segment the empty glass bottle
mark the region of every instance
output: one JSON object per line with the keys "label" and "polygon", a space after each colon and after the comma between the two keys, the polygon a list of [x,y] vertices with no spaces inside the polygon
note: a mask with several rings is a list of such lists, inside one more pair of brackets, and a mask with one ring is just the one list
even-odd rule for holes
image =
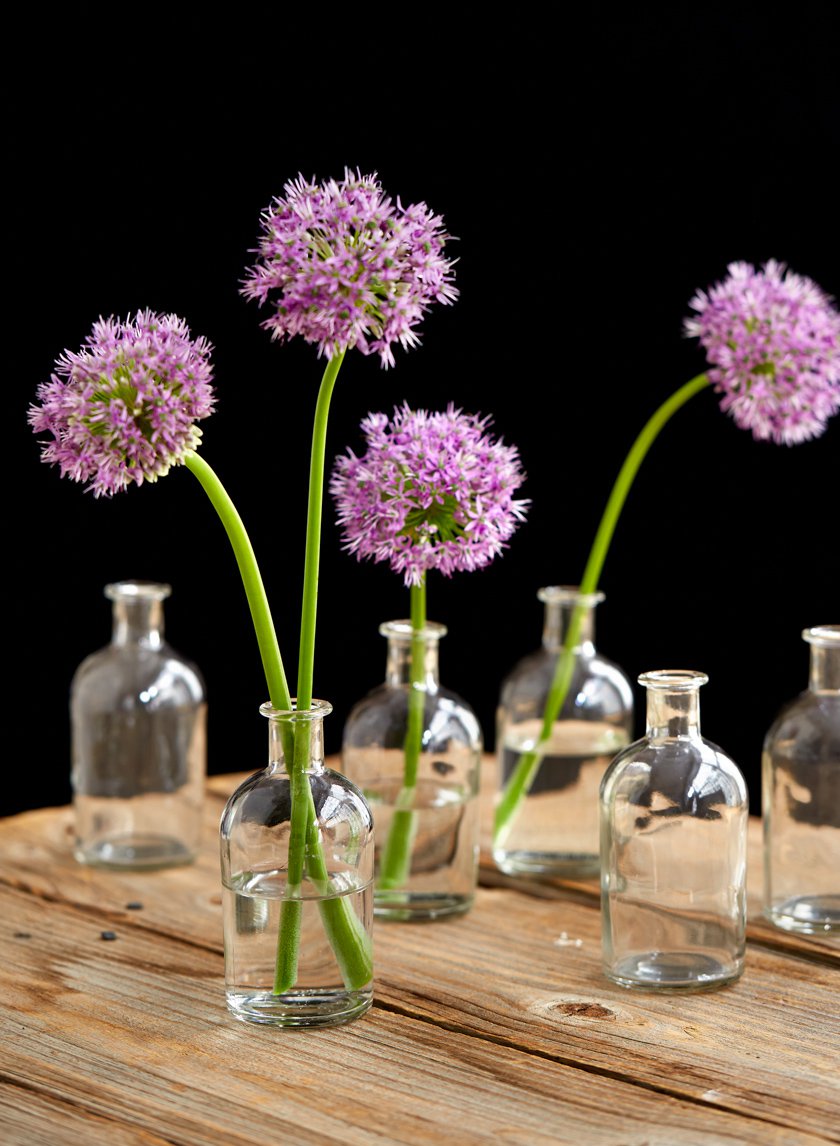
{"label": "empty glass bottle", "polygon": [[494,863],[506,873],[582,877],[596,876],[599,870],[599,827],[598,794],[603,773],[616,753],[630,742],[633,732],[633,698],[631,685],[623,670],[597,652],[594,643],[594,608],[605,599],[603,592],[581,595],[575,587],[548,587],[539,589],[538,598],[545,604],[542,647],[521,660],[502,682],[497,713],[496,746],[500,786],[504,788],[523,753],[535,748],[541,736],[544,710],[573,609],[580,604],[585,607],[570,686],[533,781],[506,828],[494,841]]}
{"label": "empty glass bottle", "polygon": [[73,799],[76,831],[75,854],[79,862],[122,869],[167,867],[193,861],[200,843],[206,762],[206,705],[204,684],[197,666],[182,658],[164,639],[163,601],[172,593],[167,584],[125,580],[105,586],[105,594],[112,602],[112,638],[109,645],[87,657],[74,674],[70,692]]}
{"label": "empty glass bottle", "polygon": [[700,736],[698,688],[708,680],[704,673],[678,670],[644,673],[638,681],[647,688],[647,730],[645,736],[619,753],[606,772],[601,786],[601,879],[604,970],[608,978],[623,986],[672,990],[703,990],[734,980],[743,970],[746,916],[745,886],[748,809],[747,789],[739,768],[721,749]]}
{"label": "empty glass bottle", "polygon": [[309,710],[278,711],[266,703],[260,710],[269,720],[269,765],[245,781],[231,796],[222,815],[220,831],[227,1007],[238,1019],[277,1026],[324,1026],[347,1022],[363,1014],[373,1002],[372,965],[373,825],[370,810],[358,789],[348,779],[324,766],[323,719],[333,710],[329,704],[316,699]]}
{"label": "empty glass bottle", "polygon": [[409,620],[381,624],[379,631],[387,640],[386,680],[353,707],[345,723],[342,748],[342,770],[362,788],[376,819],[376,876],[374,906],[375,915],[397,920],[430,919],[462,913],[472,905],[477,882],[479,841],[478,791],[483,740],[478,720],[468,704],[439,683],[438,646],[447,629],[430,621],[422,630],[414,631]]}
{"label": "empty glass bottle", "polygon": [[810,647],[809,688],[783,708],[768,731],[763,744],[762,792],[764,845],[764,914],[777,926],[788,931],[810,934],[840,931],[840,624],[807,628],[801,635]]}

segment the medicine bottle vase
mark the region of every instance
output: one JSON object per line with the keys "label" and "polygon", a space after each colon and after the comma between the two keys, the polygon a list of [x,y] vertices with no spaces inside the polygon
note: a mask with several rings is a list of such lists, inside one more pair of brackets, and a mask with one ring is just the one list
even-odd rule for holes
{"label": "medicine bottle vase", "polygon": [[840,624],[806,628],[801,635],[810,647],[809,688],[784,707],[765,736],[762,761],[762,789],[764,856],[764,914],[781,929],[802,934],[840,933]]}
{"label": "medicine bottle vase", "polygon": [[392,920],[431,920],[464,913],[473,905],[477,883],[479,846],[479,781],[483,739],[479,723],[469,703],[439,684],[438,645],[448,630],[442,625],[430,621],[422,629],[413,629],[410,620],[383,623],[378,631],[388,640],[385,681],[353,706],[345,723],[342,746],[342,770],[361,787],[373,810],[376,826],[376,871],[374,915]]}
{"label": "medicine bottle vase", "polygon": [[235,790],[223,812],[220,829],[226,993],[227,1006],[237,1019],[281,1027],[318,1027],[348,1022],[367,1012],[373,997],[372,942],[373,857],[374,841],[371,811],[359,790],[344,776],[324,766],[323,719],[333,710],[327,702],[314,700],[309,709],[276,710],[266,703],[260,710],[269,722],[269,763]]}
{"label": "medicine bottle vase", "polygon": [[703,990],[734,981],[743,971],[746,916],[745,892],[748,801],[744,778],[736,765],[720,748],[700,736],[699,687],[708,680],[704,673],[678,670],[643,673],[638,682],[647,688],[647,728],[645,736],[621,752],[608,768],[601,785],[601,887],[604,972],[609,978],[622,986],[673,991]]}
{"label": "medicine bottle vase", "polygon": [[206,763],[206,703],[204,682],[197,667],[174,650],[164,638],[163,601],[171,594],[170,586],[161,583],[126,581],[106,585],[104,594],[112,601],[112,637],[109,645],[87,657],[75,671],[70,690],[73,801],[75,820],[75,856],[82,863],[124,870],[161,868],[192,862],[200,844]]}
{"label": "medicine bottle vase", "polygon": [[493,843],[494,864],[507,874],[584,878],[595,876],[599,873],[599,787],[607,766],[617,753],[632,740],[634,717],[632,687],[622,669],[597,651],[594,642],[594,610],[604,599],[604,593],[580,594],[576,587],[542,587],[537,594],[545,607],[541,648],[522,659],[502,682],[496,720],[496,754],[500,789],[504,789],[523,753],[532,751],[540,743],[546,705],[558,660],[564,650],[573,610],[583,610],[570,685],[544,748],[536,775],[508,824]]}

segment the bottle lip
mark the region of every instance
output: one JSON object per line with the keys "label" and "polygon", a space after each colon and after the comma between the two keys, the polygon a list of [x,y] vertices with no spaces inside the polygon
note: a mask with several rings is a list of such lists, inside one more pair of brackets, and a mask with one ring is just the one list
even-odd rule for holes
{"label": "bottle lip", "polygon": [[811,645],[822,648],[833,648],[840,647],[840,625],[822,625],[804,629],[801,634],[803,639]]}
{"label": "bottle lip", "polygon": [[581,593],[579,586],[563,585],[541,587],[538,591],[537,598],[544,603],[553,604],[579,604],[585,607],[594,607],[605,600],[605,594],[599,590],[589,593]]}
{"label": "bottle lip", "polygon": [[302,721],[313,721],[327,716],[333,711],[333,707],[329,702],[318,699],[313,699],[309,708],[298,710],[296,706],[297,702],[296,698],[290,698],[293,707],[289,709],[279,709],[274,707],[269,700],[260,705],[260,713],[269,719],[289,722]]}
{"label": "bottle lip", "polygon": [[387,638],[409,641],[417,637],[426,640],[435,641],[439,640],[446,635],[448,631],[446,626],[440,623],[428,621],[420,631],[414,629],[410,620],[401,619],[382,623],[379,627],[379,634]]}
{"label": "bottle lip", "polygon": [[160,601],[168,598],[172,591],[170,584],[147,581],[133,580],[126,580],[107,584],[104,589],[104,596],[113,601]]}
{"label": "bottle lip", "polygon": [[672,669],[668,670],[656,670],[643,673],[638,678],[638,683],[647,688],[663,691],[680,691],[684,692],[695,690],[708,682],[708,675],[702,672],[693,670]]}

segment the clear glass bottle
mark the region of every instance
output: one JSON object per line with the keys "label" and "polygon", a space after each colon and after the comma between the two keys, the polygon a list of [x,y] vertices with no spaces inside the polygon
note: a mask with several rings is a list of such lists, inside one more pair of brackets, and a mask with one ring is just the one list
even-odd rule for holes
{"label": "clear glass bottle", "polygon": [[736,765],[720,748],[700,736],[699,687],[709,679],[701,672],[676,670],[645,673],[637,679],[647,690],[647,730],[644,737],[622,750],[607,770],[601,786],[601,888],[604,970],[608,978],[623,986],[681,991],[711,989],[736,979],[743,970],[747,903],[745,892],[748,804],[745,780]]}
{"label": "clear glass bottle", "polygon": [[109,645],[87,657],[75,672],[70,689],[73,800],[75,815],[75,856],[80,862],[119,869],[160,868],[192,862],[200,845],[206,764],[206,704],[204,683],[198,668],[175,651],[164,638],[163,602],[172,592],[167,584],[137,581],[123,581],[106,585],[104,593],[112,602],[112,637]]}
{"label": "clear glass bottle", "polygon": [[[333,710],[328,703],[316,699],[309,710],[279,711],[264,703],[260,711],[269,719],[269,763],[248,779],[230,796],[221,818],[220,832],[226,991],[227,1005],[234,1016],[245,1021],[282,1026],[326,1026],[347,1022],[365,1013],[373,998],[372,970],[373,823],[370,810],[360,791],[342,775],[324,767],[323,719]],[[299,935],[296,960],[280,959],[296,930]],[[293,833],[306,844],[298,854],[303,870],[297,870],[294,853],[290,854]],[[293,819],[293,798],[301,812]],[[293,969],[283,978],[280,964]],[[302,761],[298,770],[288,762]]]}
{"label": "clear glass bottle", "polygon": [[777,926],[792,933],[815,934],[840,931],[840,624],[806,628],[801,635],[810,646],[809,688],[784,707],[768,731],[763,744],[762,792],[764,845],[764,914]]}
{"label": "clear glass bottle", "polygon": [[504,788],[523,753],[532,750],[539,741],[546,703],[573,609],[580,604],[585,610],[575,653],[574,675],[531,787],[516,810],[506,830],[494,841],[493,858],[498,868],[509,874],[547,875],[571,878],[592,877],[600,871],[598,789],[609,762],[632,739],[634,714],[632,686],[620,667],[599,654],[594,645],[594,608],[605,599],[603,592],[581,595],[575,586],[541,587],[537,596],[545,604],[542,648],[523,658],[502,682],[497,712],[496,749],[500,787]]}
{"label": "clear glass bottle", "polygon": [[[376,820],[376,876],[374,908],[376,916],[401,920],[431,919],[466,912],[473,903],[477,883],[479,844],[479,782],[483,740],[479,723],[469,704],[439,683],[438,646],[447,629],[433,621],[415,633],[409,620],[381,624],[379,632],[387,638],[386,680],[351,709],[343,730],[342,769],[359,784],[371,806]],[[412,663],[422,667],[412,675]],[[414,737],[409,730],[413,719]]]}

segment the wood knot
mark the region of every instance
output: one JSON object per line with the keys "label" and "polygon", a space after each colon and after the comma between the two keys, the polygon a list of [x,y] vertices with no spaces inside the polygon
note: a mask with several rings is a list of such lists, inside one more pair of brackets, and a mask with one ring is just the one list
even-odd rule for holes
{"label": "wood knot", "polygon": [[615,1018],[615,1013],[607,1008],[595,1003],[579,1002],[554,1003],[552,1009],[562,1014],[566,1015],[597,1019]]}

